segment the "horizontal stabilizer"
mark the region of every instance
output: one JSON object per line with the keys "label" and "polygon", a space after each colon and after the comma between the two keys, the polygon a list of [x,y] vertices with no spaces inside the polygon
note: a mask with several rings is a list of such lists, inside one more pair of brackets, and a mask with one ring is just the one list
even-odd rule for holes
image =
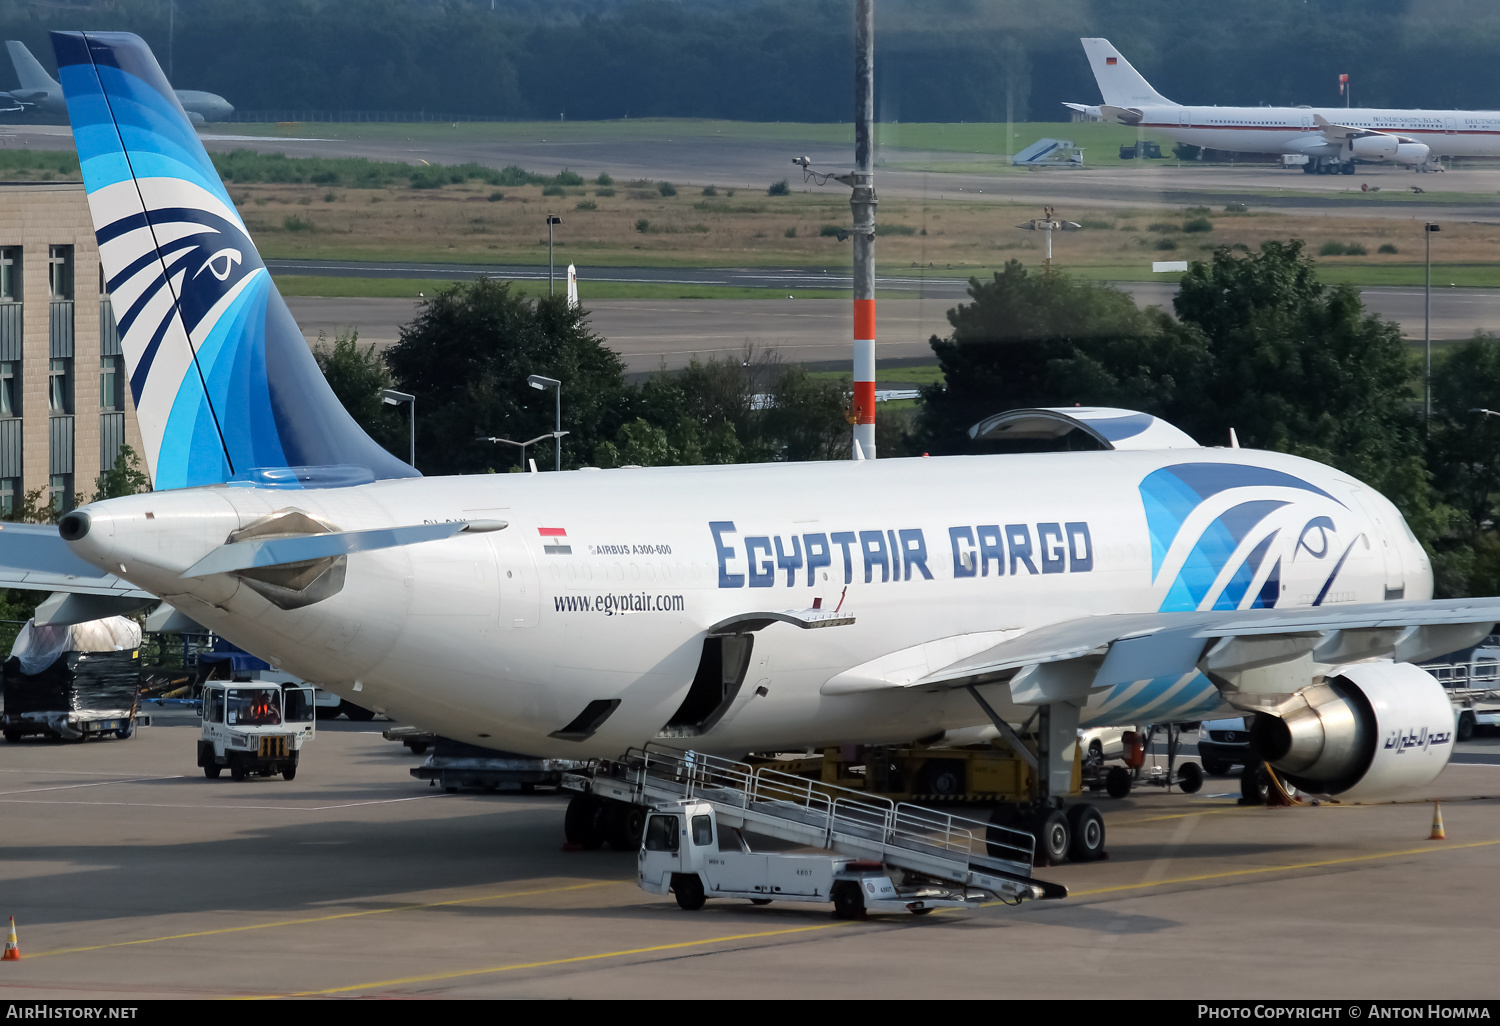
{"label": "horizontal stabilizer", "polygon": [[149,594],[86,562],[74,554],[53,525],[40,524],[0,523],[0,588],[139,598],[150,598]]}
{"label": "horizontal stabilizer", "polygon": [[134,614],[155,602],[155,598],[150,596],[140,597],[56,592],[36,607],[33,617],[36,626],[68,626],[114,616]]}
{"label": "horizontal stabilizer", "polygon": [[270,567],[347,555],[359,552],[406,546],[449,538],[461,533],[481,533],[503,529],[507,522],[490,520],[466,522],[461,521],[356,531],[250,540],[223,545],[208,554],[182,574],[185,579],[249,569]]}

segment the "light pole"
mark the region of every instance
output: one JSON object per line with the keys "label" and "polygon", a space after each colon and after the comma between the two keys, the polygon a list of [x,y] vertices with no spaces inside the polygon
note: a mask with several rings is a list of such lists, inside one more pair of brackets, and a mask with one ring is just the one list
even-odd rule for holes
{"label": "light pole", "polygon": [[528,447],[544,439],[559,437],[568,432],[548,432],[524,442],[520,442],[492,436],[479,436],[476,441],[510,445],[518,447],[520,451],[520,464],[523,471],[526,466],[525,452]]}
{"label": "light pole", "polygon": [[549,262],[549,296],[553,295],[554,281],[553,238],[554,226],[562,223],[562,218],[549,214],[546,220],[548,228]]}
{"label": "light pole", "polygon": [[528,376],[527,383],[532,387],[539,390],[550,388],[556,388],[556,426],[553,435],[556,440],[555,449],[555,469],[559,472],[561,468],[560,439],[565,434],[561,429],[560,400],[561,384],[559,380],[540,375],[533,374]]}
{"label": "light pole", "polygon": [[415,416],[414,395],[405,393],[390,389],[382,389],[380,394],[383,404],[395,406],[405,403],[410,405],[409,417],[410,425],[410,456],[409,463],[415,470]]}
{"label": "light pole", "polygon": [[1428,221],[1424,226],[1424,235],[1426,243],[1426,267],[1424,297],[1424,327],[1425,359],[1426,365],[1424,382],[1424,431],[1430,430],[1432,356],[1430,330],[1431,253],[1431,234],[1441,230],[1440,225]]}

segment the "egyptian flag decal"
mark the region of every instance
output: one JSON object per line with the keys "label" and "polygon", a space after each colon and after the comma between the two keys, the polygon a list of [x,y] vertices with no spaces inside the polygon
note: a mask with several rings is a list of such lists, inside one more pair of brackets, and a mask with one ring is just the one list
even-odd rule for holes
{"label": "egyptian flag decal", "polygon": [[553,528],[541,527],[538,531],[544,541],[544,553],[551,555],[571,555],[572,551],[564,528]]}

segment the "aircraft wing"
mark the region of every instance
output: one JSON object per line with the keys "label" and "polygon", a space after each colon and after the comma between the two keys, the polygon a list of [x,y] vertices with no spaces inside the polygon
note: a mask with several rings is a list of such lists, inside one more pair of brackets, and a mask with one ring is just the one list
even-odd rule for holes
{"label": "aircraft wing", "polygon": [[1319,114],[1313,114],[1314,122],[1326,139],[1335,142],[1341,142],[1348,139],[1364,137],[1389,135],[1394,134],[1365,128],[1340,125],[1331,122]]}
{"label": "aircraft wing", "polygon": [[1048,687],[1064,687],[1072,697],[1130,682],[1179,676],[1197,670],[1226,675],[1307,657],[1328,665],[1384,656],[1411,663],[1460,649],[1483,639],[1500,619],[1500,597],[1432,601],[1398,601],[1292,609],[1135,613],[1091,616],[1053,624],[999,641],[981,650],[919,674],[881,669],[912,664],[914,660],[889,656],[833,677],[821,689],[828,695],[898,688],[949,689],[1010,680],[1015,701],[1049,701],[1063,696],[1049,692]]}

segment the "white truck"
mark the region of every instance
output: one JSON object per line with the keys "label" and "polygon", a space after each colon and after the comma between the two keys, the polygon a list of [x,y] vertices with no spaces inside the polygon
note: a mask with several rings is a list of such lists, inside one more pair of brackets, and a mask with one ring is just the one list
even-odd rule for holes
{"label": "white truck", "polygon": [[204,684],[200,714],[202,722],[198,750],[198,765],[209,779],[217,779],[227,767],[233,780],[242,781],[251,775],[271,776],[279,773],[287,782],[295,778],[302,747],[314,738],[316,725],[313,687],[281,684],[212,681]]}
{"label": "white truck", "polygon": [[[636,813],[646,819],[637,844],[640,887],[655,894],[673,893],[682,909],[698,909],[709,896],[743,898],[760,904],[774,899],[833,904],[837,915],[858,917],[869,911],[920,913],[936,907],[971,905],[997,898],[1009,903],[1066,897],[1066,888],[1031,877],[1036,840],[1028,833],[793,775],[699,752],[685,752],[654,744],[628,751],[620,761],[598,760],[584,771],[563,774],[562,788],[576,792],[565,819],[569,843],[580,846],[600,818],[626,821]],[[762,835],[815,851],[808,854],[751,851],[744,835]]]}
{"label": "white truck", "polygon": [[[638,884],[650,894],[673,894],[680,908],[691,911],[702,908],[708,898],[739,898],[763,906],[775,900],[824,904],[832,901],[837,918],[859,919],[869,912],[926,914],[940,907],[963,907],[966,903],[963,891],[926,882],[906,883],[905,875],[859,857],[824,853],[765,853],[752,851],[739,830],[719,825],[713,806],[707,802],[687,800],[654,809],[649,813],[639,859]],[[899,888],[893,877],[903,878]]]}

